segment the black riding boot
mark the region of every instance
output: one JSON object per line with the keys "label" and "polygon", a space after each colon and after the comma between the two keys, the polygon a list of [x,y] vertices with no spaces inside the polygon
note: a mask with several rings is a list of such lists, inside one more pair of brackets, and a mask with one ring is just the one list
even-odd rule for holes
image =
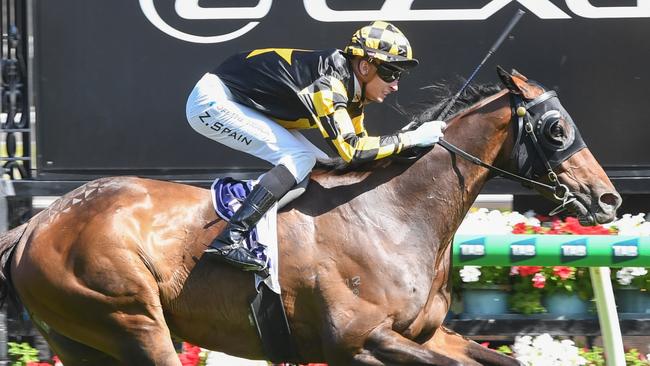
{"label": "black riding boot", "polygon": [[255,256],[245,247],[244,241],[248,236],[250,231],[270,208],[277,202],[277,198],[266,188],[260,184],[257,184],[233,216],[227,226],[217,238],[211,243],[209,248],[205,250],[205,254],[213,258],[221,260],[242,269],[246,271],[263,271],[266,267],[266,263]]}

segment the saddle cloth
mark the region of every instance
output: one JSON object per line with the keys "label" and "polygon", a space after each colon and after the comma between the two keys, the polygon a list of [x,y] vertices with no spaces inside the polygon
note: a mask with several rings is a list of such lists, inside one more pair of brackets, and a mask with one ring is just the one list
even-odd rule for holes
{"label": "saddle cloth", "polygon": [[[276,224],[277,218],[277,204],[275,204],[262,218],[251,232],[245,243],[248,249],[256,256],[267,263],[268,268],[270,275],[265,278],[255,274],[255,287],[259,291],[261,282],[265,284],[272,290],[280,295],[280,286],[278,278],[278,261],[277,228]],[[224,220],[230,221],[230,219],[239,208],[246,197],[258,181],[252,180],[241,181],[228,177],[215,179],[211,187],[211,192],[213,204],[217,214]]]}

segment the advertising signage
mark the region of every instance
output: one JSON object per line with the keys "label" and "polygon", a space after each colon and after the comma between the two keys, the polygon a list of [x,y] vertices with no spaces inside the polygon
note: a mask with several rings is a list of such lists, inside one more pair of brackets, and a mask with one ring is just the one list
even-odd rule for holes
{"label": "advertising signage", "polygon": [[[477,65],[518,8],[528,13],[475,79],[474,83],[497,83],[496,65],[515,69],[548,88],[556,90],[595,156],[612,177],[650,177],[650,148],[646,140],[650,134],[650,125],[647,121],[647,103],[650,92],[650,1],[564,0],[420,1],[272,0],[143,0],[135,1],[63,0],[34,2],[34,78],[36,97],[37,177],[50,179],[113,174],[162,175],[184,177],[211,177],[231,171],[258,171],[269,166],[266,162],[230,150],[194,132],[185,119],[185,100],[198,79],[233,53],[258,48],[298,48],[303,49],[344,48],[354,30],[374,20],[387,20],[399,26],[410,40],[420,65],[400,81],[399,90],[383,103],[366,107],[366,126],[371,134],[389,133],[405,125],[422,106],[435,101],[432,85],[444,85],[454,93]],[[325,151],[333,155],[316,131],[307,131],[306,136]]]}

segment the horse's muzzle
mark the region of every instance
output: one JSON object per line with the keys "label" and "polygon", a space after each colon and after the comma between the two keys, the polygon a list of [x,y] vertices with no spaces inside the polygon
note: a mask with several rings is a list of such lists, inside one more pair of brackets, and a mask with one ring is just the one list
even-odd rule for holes
{"label": "horse's muzzle", "polygon": [[595,203],[589,196],[578,193],[573,193],[577,199],[571,202],[568,209],[576,214],[581,225],[586,226],[591,226],[608,223],[612,221],[616,218],[616,211],[621,204],[622,200],[619,194],[615,192],[607,192],[599,195]]}

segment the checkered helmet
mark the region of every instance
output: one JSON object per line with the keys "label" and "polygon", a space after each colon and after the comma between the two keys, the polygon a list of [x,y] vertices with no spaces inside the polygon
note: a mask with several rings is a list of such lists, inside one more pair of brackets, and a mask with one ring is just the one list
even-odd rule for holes
{"label": "checkered helmet", "polygon": [[356,31],[344,51],[347,54],[355,56],[365,56],[374,58],[378,60],[395,64],[403,68],[410,68],[418,65],[418,60],[413,57],[412,49],[409,42],[402,32],[396,27],[390,23],[382,21],[376,21],[368,25],[363,27]]}

